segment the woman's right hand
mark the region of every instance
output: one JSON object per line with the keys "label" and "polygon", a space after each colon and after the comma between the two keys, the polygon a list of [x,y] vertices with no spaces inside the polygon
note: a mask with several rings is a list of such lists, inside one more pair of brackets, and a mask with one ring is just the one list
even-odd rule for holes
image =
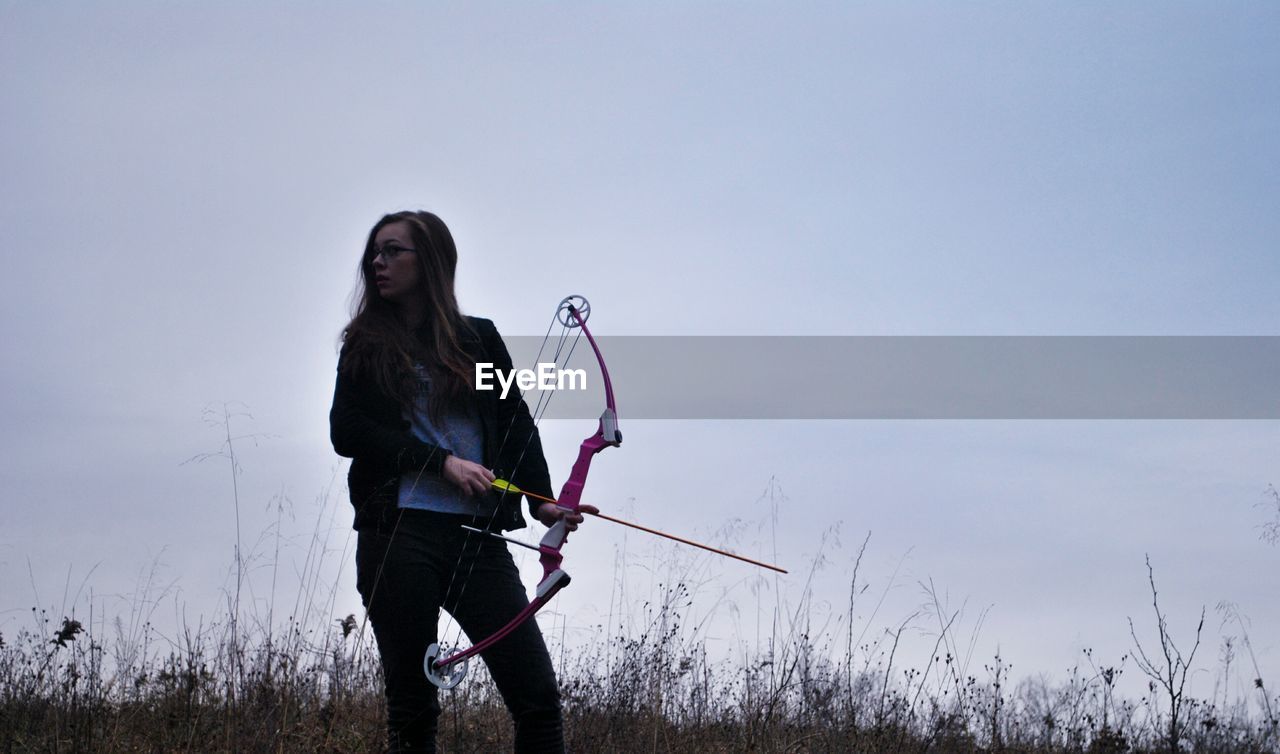
{"label": "woman's right hand", "polygon": [[443,477],[460,489],[463,493],[476,496],[484,494],[491,489],[491,484],[496,478],[494,474],[482,465],[450,455],[445,460],[443,466]]}

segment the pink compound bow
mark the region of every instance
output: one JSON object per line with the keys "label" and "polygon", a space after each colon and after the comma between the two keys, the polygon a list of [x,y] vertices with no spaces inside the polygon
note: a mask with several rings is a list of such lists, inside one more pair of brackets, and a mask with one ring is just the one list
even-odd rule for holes
{"label": "pink compound bow", "polygon": [[[501,640],[534,615],[571,581],[569,574],[562,569],[563,556],[561,551],[568,534],[567,526],[561,519],[547,531],[537,547],[494,533],[466,527],[473,531],[502,539],[538,551],[543,574],[535,590],[535,598],[503,627],[464,650],[445,650],[437,641],[428,648],[424,661],[424,670],[428,679],[439,688],[452,689],[465,677],[468,660]],[[623,439],[617,425],[617,412],[610,378],[603,356],[587,325],[590,309],[590,303],[582,296],[572,295],[562,300],[557,310],[557,318],[566,329],[582,329],[597,359],[604,384],[606,404],[596,431],[581,443],[577,458],[557,500],[558,506],[577,512],[582,492],[593,456],[606,448],[619,446]]]}

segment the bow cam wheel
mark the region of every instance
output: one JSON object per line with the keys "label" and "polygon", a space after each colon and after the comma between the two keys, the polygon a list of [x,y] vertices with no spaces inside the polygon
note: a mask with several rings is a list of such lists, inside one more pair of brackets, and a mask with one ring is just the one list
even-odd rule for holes
{"label": "bow cam wheel", "polygon": [[469,660],[465,660],[443,667],[438,667],[435,662],[449,653],[451,648],[443,648],[437,643],[433,643],[428,647],[424,660],[424,672],[427,678],[433,685],[446,690],[456,687],[465,677]]}
{"label": "bow cam wheel", "polygon": [[[557,311],[557,319],[565,328],[577,328],[589,318],[591,307],[589,301],[581,295],[569,295],[560,302]],[[576,310],[577,318],[575,318],[572,310]]]}

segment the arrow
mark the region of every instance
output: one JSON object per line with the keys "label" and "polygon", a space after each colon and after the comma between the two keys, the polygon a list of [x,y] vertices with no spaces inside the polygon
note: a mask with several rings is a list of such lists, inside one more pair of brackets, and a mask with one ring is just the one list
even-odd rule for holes
{"label": "arrow", "polygon": [[[783,574],[788,574],[786,570],[773,565],[755,560],[707,545],[601,513],[594,513],[580,509],[576,512],[588,514],[614,523],[626,526],[675,541]],[[496,479],[490,484],[494,489],[518,495],[522,494],[538,500],[556,505],[568,511],[554,499],[522,490],[507,480]]]}

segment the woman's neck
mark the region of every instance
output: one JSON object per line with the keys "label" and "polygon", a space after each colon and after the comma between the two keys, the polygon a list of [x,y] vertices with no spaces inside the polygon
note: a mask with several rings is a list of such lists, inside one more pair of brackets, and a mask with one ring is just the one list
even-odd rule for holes
{"label": "woman's neck", "polygon": [[417,329],[424,324],[427,318],[427,308],[425,300],[415,299],[400,302],[398,306],[398,314],[408,329],[412,331]]}

